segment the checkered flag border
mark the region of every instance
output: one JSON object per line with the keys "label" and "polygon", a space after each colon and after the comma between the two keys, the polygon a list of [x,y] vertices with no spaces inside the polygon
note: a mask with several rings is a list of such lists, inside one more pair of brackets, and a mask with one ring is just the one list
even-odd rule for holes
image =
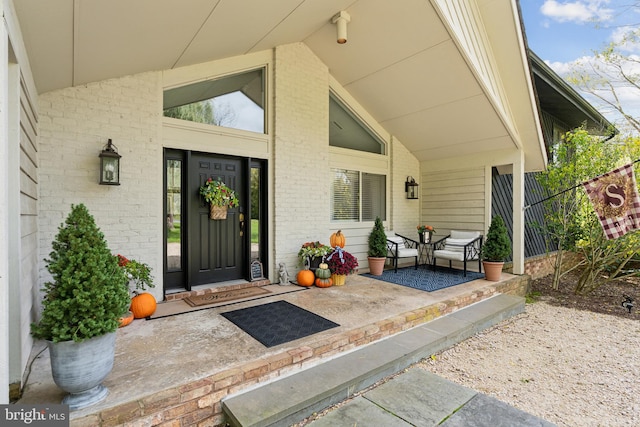
{"label": "checkered flag border", "polygon": [[583,183],[585,189],[599,218],[605,235],[609,239],[615,239],[623,236],[631,231],[640,229],[640,201],[632,164],[628,164],[603,175],[597,177]]}

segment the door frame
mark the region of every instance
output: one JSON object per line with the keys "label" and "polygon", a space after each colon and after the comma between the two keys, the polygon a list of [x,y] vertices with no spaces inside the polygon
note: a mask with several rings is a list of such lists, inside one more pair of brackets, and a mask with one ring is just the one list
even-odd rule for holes
{"label": "door frame", "polygon": [[264,277],[268,277],[269,273],[268,240],[268,211],[267,207],[268,193],[268,180],[267,159],[261,159],[215,153],[202,152],[195,150],[187,150],[164,148],[163,153],[163,218],[168,218],[167,194],[167,160],[178,160],[182,161],[181,174],[180,214],[181,218],[181,248],[180,253],[182,265],[180,271],[168,271],[167,241],[168,235],[168,228],[166,222],[163,228],[163,294],[186,291],[192,291],[192,285],[189,275],[189,263],[190,251],[188,215],[187,209],[189,205],[186,198],[189,197],[188,190],[190,186],[188,168],[192,153],[204,154],[222,158],[235,159],[241,161],[241,172],[243,176],[243,188],[239,191],[240,199],[240,206],[244,206],[245,223],[244,232],[242,238],[242,255],[245,261],[242,270],[242,279],[251,281],[251,262],[253,261],[251,253],[251,218],[252,206],[251,187],[252,169],[258,169],[259,179],[259,192],[257,200],[259,204],[260,219],[258,232],[259,236],[259,260],[263,266]]}

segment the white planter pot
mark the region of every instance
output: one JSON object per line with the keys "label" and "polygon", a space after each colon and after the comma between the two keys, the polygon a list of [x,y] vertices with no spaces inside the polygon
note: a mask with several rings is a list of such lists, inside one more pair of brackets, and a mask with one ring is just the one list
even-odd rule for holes
{"label": "white planter pot", "polygon": [[68,341],[55,343],[51,342],[48,343],[53,378],[56,385],[69,394],[63,398],[62,403],[69,405],[70,410],[80,409],[102,401],[108,395],[108,389],[102,385],[102,382],[112,370],[114,361],[116,333],[113,332],[81,342]]}

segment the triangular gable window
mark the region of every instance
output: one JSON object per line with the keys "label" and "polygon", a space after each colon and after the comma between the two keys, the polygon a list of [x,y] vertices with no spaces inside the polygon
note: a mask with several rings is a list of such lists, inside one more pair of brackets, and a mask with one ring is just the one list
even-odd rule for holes
{"label": "triangular gable window", "polygon": [[200,82],[164,91],[163,102],[163,112],[164,116],[206,124],[262,133],[266,133],[265,124],[265,98],[264,69],[256,69],[248,72]]}
{"label": "triangular gable window", "polygon": [[348,109],[332,94],[330,94],[329,107],[329,146],[338,147],[379,154],[385,154],[385,144],[360,120]]}

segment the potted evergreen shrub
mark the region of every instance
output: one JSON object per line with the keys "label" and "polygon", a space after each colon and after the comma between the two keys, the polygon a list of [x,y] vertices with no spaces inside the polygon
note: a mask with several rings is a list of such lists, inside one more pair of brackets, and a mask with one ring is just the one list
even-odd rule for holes
{"label": "potted evergreen shrub", "polygon": [[57,386],[69,393],[61,402],[73,410],[80,409],[103,400],[109,391],[101,384],[114,366],[115,339],[120,317],[127,311],[130,301],[125,273],[118,265],[118,258],[111,253],[102,234],[96,225],[94,219],[83,204],[73,206],[64,224],[60,226],[47,262],[47,269],[53,278],[44,285],[43,310],[39,321],[30,325],[33,337],[48,341],[53,379]]}
{"label": "potted evergreen shrub", "polygon": [[387,254],[387,240],[382,221],[377,216],[372,230],[368,238],[368,258],[370,274],[375,275],[382,275]]}
{"label": "potted evergreen shrub", "polygon": [[492,219],[486,238],[486,240],[481,250],[481,255],[483,262],[483,267],[485,271],[485,278],[490,281],[499,281],[504,263],[511,253],[511,243],[509,239],[507,230],[503,219],[500,215],[496,215]]}

